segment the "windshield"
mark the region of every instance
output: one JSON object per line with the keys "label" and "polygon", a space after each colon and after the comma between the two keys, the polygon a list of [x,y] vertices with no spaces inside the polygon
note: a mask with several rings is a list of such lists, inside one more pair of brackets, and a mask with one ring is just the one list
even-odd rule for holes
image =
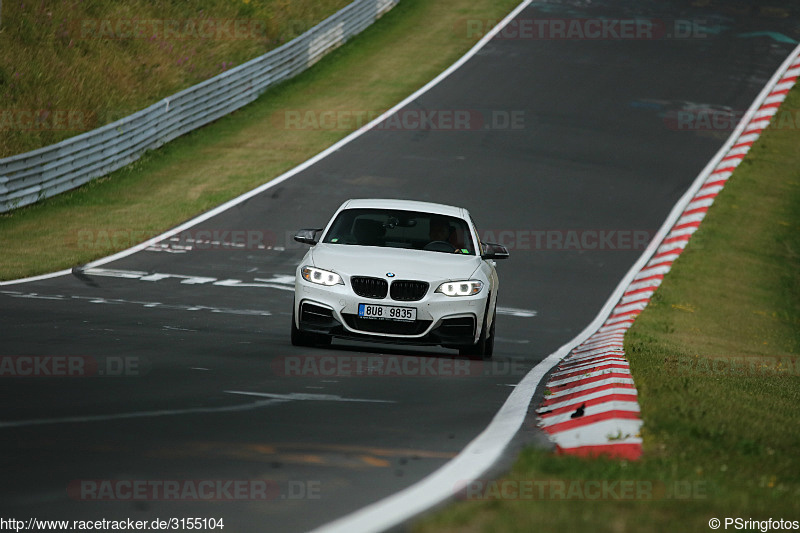
{"label": "windshield", "polygon": [[475,255],[474,247],[467,223],[460,218],[423,212],[383,209],[348,209],[339,213],[323,239],[324,243],[413,249],[470,255]]}

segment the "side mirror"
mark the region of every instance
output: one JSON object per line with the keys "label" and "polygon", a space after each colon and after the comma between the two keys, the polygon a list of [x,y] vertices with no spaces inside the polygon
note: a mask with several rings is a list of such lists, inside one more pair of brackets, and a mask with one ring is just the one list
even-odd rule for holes
{"label": "side mirror", "polygon": [[322,230],[322,227],[317,229],[302,229],[297,232],[294,237],[295,241],[305,244],[313,245],[317,244],[316,234]]}
{"label": "side mirror", "polygon": [[506,247],[502,245],[493,243],[483,243],[484,252],[480,255],[484,259],[507,259],[510,255]]}

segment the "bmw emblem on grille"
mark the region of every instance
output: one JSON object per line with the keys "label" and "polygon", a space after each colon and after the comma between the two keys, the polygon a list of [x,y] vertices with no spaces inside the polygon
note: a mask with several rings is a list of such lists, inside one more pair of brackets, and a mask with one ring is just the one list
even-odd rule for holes
{"label": "bmw emblem on grille", "polygon": [[387,277],[391,278],[395,277],[395,273],[391,272],[387,272],[386,275]]}

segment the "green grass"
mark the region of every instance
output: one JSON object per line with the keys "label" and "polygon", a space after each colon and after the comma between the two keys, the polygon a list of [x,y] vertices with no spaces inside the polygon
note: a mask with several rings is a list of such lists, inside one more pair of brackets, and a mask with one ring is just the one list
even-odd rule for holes
{"label": "green grass", "polygon": [[[434,2],[404,0],[368,30],[300,76],[269,91],[256,102],[215,123],[176,140],[126,168],[76,190],[0,216],[0,279],[10,279],[53,271],[85,263],[133,245],[270,180],[343,138],[349,131],[325,128],[295,129],[286,127],[286,111],[359,111],[376,113],[386,110],[439,74],[468,50],[480,36],[467,36],[464,19],[497,20],[516,6],[517,0],[450,0]],[[105,234],[116,237],[108,240],[96,238]],[[96,236],[94,240],[84,238],[88,234]]]}
{"label": "green grass", "polygon": [[[141,0],[110,2],[103,0],[60,0],[56,2],[5,2],[2,7],[2,26],[0,32],[0,158],[32,150],[122,118],[180,90],[200,82],[279,46],[348,4],[350,0],[186,0],[179,2],[152,2]],[[24,121],[24,111],[35,111],[41,117],[46,112],[69,112],[73,118],[54,126],[49,119],[34,127]],[[134,30],[134,21],[140,26]]]}
{"label": "green grass", "polygon": [[[589,460],[532,450],[524,451],[506,478],[520,487],[547,480],[578,488],[588,486],[569,483],[588,480],[644,483],[654,497],[593,501],[577,498],[492,499],[455,504],[419,523],[416,531],[665,531],[707,531],[710,518],[775,519],[799,520],[800,516],[800,277],[800,145],[797,128],[789,121],[764,133],[715,202],[701,226],[651,302],[626,336],[625,348],[639,393],[643,421],[644,454],[640,461]],[[783,107],[796,110],[800,104],[800,90],[794,89]]]}

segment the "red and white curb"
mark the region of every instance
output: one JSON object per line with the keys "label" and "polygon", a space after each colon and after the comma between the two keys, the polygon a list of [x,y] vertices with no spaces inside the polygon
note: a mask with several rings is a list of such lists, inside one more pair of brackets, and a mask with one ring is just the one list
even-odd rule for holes
{"label": "red and white curb", "polygon": [[578,455],[604,455],[635,460],[641,456],[642,449],[640,408],[637,399],[637,392],[623,348],[624,335],[648,303],[700,224],[722,188],[775,114],[800,75],[799,47],[787,60],[755,101],[731,137],[712,162],[697,178],[695,191],[649,260],[634,276],[616,305],[600,328],[566,356],[551,375],[546,386],[545,398],[537,410],[539,425],[555,444],[559,453]]}

